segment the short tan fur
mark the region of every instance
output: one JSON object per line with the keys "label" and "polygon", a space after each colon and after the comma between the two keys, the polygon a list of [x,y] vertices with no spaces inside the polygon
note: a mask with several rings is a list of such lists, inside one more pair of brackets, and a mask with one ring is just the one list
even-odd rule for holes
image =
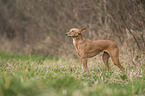
{"label": "short tan fur", "polygon": [[87,62],[87,58],[90,58],[95,56],[101,52],[104,52],[102,57],[103,61],[104,62],[106,66],[108,71],[110,70],[110,68],[108,62],[109,57],[111,57],[111,58],[115,65],[117,65],[122,71],[124,74],[124,69],[121,65],[119,61],[119,49],[115,42],[114,42],[110,40],[95,40],[97,41],[87,40],[82,35],[84,31],[85,33],[86,28],[81,29],[73,28],[71,29],[70,30],[70,31],[66,33],[66,36],[74,38],[73,39],[73,43],[79,56],[81,57],[83,65],[83,70],[88,73],[89,69],[88,71]]}

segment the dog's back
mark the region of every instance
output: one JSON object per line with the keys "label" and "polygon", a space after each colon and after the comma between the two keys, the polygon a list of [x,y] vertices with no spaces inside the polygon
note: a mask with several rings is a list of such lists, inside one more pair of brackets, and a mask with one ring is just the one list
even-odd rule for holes
{"label": "dog's back", "polygon": [[93,57],[101,52],[104,52],[102,58],[106,66],[108,71],[110,70],[110,68],[108,62],[109,57],[111,57],[111,58],[115,65],[117,65],[122,71],[123,72],[124,72],[124,68],[121,65],[119,61],[119,51],[118,47],[114,41],[108,40],[98,40],[94,41],[90,40],[85,40],[82,35],[83,31],[84,33],[86,29],[85,28],[81,29],[80,30],[76,28],[72,28],[67,34],[66,32],[66,36],[74,38],[73,39],[73,43],[75,47],[77,52],[82,59],[82,60],[84,71],[88,72],[87,63],[87,58],[89,58]]}

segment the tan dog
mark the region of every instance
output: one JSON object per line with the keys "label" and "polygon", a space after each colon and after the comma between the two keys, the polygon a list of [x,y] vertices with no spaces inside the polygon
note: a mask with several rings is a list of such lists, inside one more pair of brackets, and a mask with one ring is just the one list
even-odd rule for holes
{"label": "tan dog", "polygon": [[119,61],[119,51],[118,47],[115,43],[115,42],[108,40],[99,40],[95,41],[89,40],[85,40],[82,35],[83,32],[85,32],[86,28],[82,29],[73,28],[68,32],[67,31],[66,36],[74,38],[73,39],[73,43],[75,47],[77,52],[81,58],[82,60],[84,72],[87,72],[88,74],[87,59],[88,58],[90,58],[95,56],[101,52],[104,52],[102,57],[103,61],[104,62],[106,66],[108,71],[110,70],[110,68],[108,62],[109,57],[111,56],[111,58],[115,65],[117,65],[122,71],[124,74],[124,69],[121,65]]}

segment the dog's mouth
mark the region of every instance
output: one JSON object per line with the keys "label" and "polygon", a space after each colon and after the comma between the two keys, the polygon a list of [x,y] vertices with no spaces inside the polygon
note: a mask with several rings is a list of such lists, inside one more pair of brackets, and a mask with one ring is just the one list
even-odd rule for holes
{"label": "dog's mouth", "polygon": [[74,38],[79,36],[79,34],[76,36],[67,35],[69,34],[67,33],[64,34],[68,37],[70,37]]}
{"label": "dog's mouth", "polygon": [[71,36],[66,33],[64,34],[68,37],[73,37]]}

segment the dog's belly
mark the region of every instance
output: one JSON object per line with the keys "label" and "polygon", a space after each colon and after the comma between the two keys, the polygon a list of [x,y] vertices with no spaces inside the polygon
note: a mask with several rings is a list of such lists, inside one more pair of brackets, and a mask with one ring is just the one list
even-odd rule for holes
{"label": "dog's belly", "polygon": [[98,50],[91,52],[87,53],[87,58],[90,58],[95,56],[101,52],[100,50]]}

